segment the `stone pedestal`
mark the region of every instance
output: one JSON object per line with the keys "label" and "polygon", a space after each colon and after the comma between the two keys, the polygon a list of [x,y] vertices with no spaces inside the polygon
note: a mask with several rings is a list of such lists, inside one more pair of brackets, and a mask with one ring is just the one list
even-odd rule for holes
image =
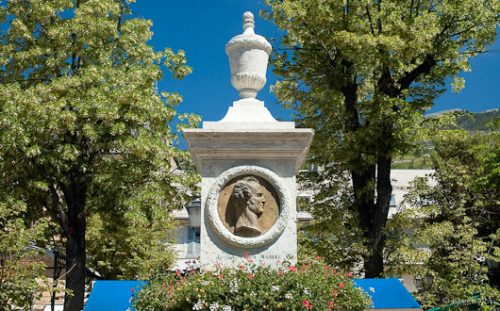
{"label": "stone pedestal", "polygon": [[[263,262],[272,266],[276,265],[277,260],[282,261],[287,258],[294,263],[296,259],[297,248],[296,223],[296,175],[304,159],[313,134],[311,129],[235,129],[202,129],[185,130],[184,134],[189,143],[189,148],[202,177],[202,195],[200,262],[202,269],[213,269],[218,263],[227,266],[242,264],[243,253],[248,253],[257,262]],[[229,182],[237,177],[251,175],[263,178],[274,188],[278,212],[276,220],[266,232],[256,237],[244,237],[236,235],[224,225],[224,220],[218,212],[220,193]]]}
{"label": "stone pedestal", "polygon": [[[312,129],[296,129],[293,122],[277,122],[262,102],[254,98],[259,90],[263,87],[262,81],[267,67],[267,58],[261,56],[263,52],[270,54],[270,46],[264,38],[253,33],[253,15],[247,12],[244,16],[244,33],[234,38],[228,43],[226,50],[231,59],[233,86],[239,90],[242,99],[234,102],[223,119],[217,122],[204,122],[201,129],[189,129],[184,132],[192,157],[202,177],[200,262],[202,270],[212,270],[219,266],[239,267],[244,261],[244,256],[250,256],[256,264],[275,266],[285,260],[295,263],[297,255],[296,201],[296,176],[305,158],[313,136]],[[258,57],[252,57],[254,52]]]}

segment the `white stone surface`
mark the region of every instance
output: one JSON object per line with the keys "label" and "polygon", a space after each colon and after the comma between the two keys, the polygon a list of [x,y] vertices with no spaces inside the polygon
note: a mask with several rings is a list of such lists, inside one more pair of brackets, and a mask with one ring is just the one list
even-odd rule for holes
{"label": "white stone surface", "polygon": [[304,161],[314,134],[313,129],[227,129],[204,129],[185,129],[183,132],[188,144],[191,155],[198,169],[202,172],[202,166],[205,161],[214,159],[225,160],[277,159],[286,160],[290,160],[293,165],[293,171],[297,174],[301,166]]}
{"label": "white stone surface", "polygon": [[295,128],[294,122],[280,122],[276,120],[265,106],[263,101],[260,101],[253,98],[246,98],[233,102],[232,106],[228,110],[225,116],[222,120],[215,122],[203,122],[203,128],[206,129],[291,129]]}
{"label": "white stone surface", "polygon": [[[202,212],[200,262],[202,269],[207,270],[215,269],[216,265],[231,266],[235,267],[244,262],[243,254],[247,251],[256,263],[279,267],[279,263],[288,258],[292,263],[296,261],[297,248],[296,205],[296,176],[305,158],[314,133],[311,129],[262,129],[258,130],[226,129],[189,129],[184,132],[191,154],[202,176]],[[207,214],[211,204],[207,204],[209,193],[220,176],[226,171],[241,166],[255,166],[267,169],[277,175],[286,188],[290,200],[288,218],[285,222],[286,226],[278,237],[267,244],[256,247],[249,247],[235,246],[216,232],[207,221]]]}
{"label": "white stone surface", "polygon": [[269,56],[272,50],[270,43],[263,37],[254,33],[254,15],[250,12],[245,12],[243,16],[243,33],[232,38],[226,45],[226,52],[230,59],[231,79],[231,83],[239,92],[241,98],[255,98],[258,91],[262,89],[266,82],[266,73]]}
{"label": "white stone surface", "polygon": [[[265,264],[271,266],[279,266],[279,263],[288,258],[293,264],[296,260],[297,248],[296,205],[296,176],[304,160],[314,132],[310,129],[260,129],[256,130],[228,129],[207,129],[203,128],[183,130],[192,156],[202,176],[202,212],[200,262],[202,269],[207,270],[215,269],[219,265],[236,267],[244,262],[243,253],[248,252],[253,260],[258,264]],[[241,246],[236,246],[224,237],[209,223],[207,215],[211,205],[208,202],[209,194],[224,172],[242,166],[255,166],[269,170],[279,178],[286,189],[289,201],[289,210],[284,229],[276,238],[268,241],[264,245],[253,247],[255,245]]]}
{"label": "white stone surface", "polygon": [[[264,264],[272,267],[279,266],[282,261],[288,258],[293,264],[296,260],[297,248],[296,208],[295,204],[296,184],[293,161],[277,159],[246,160],[240,159],[207,159],[203,162],[202,175],[202,215],[200,259],[201,269],[206,270],[213,270],[218,266],[237,267],[245,262],[244,256],[246,252],[253,259],[256,264]],[[226,171],[241,166],[255,166],[269,170],[276,174],[286,188],[290,201],[288,214],[283,231],[272,240],[261,246],[237,246],[225,240],[213,227],[208,221],[207,213],[210,206],[207,202],[209,193],[221,174]]]}

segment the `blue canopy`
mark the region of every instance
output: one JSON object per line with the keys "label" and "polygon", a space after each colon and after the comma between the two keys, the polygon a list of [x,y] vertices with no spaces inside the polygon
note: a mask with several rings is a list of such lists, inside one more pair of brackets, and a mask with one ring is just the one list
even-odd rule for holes
{"label": "blue canopy", "polygon": [[399,279],[393,278],[391,279],[353,279],[355,286],[362,288],[366,293],[370,295],[372,300],[374,309],[392,309],[421,310],[421,307],[404,286]]}
{"label": "blue canopy", "polygon": [[97,280],[95,282],[88,300],[84,308],[84,311],[104,311],[102,310],[113,311],[115,310],[120,311],[133,310],[131,302],[131,298],[133,293],[141,289],[142,286],[147,283],[146,281],[128,280]]}
{"label": "blue canopy", "polygon": [[[119,280],[114,281],[98,280],[94,284],[91,294],[85,306],[84,311],[100,311],[104,310],[111,311],[120,311],[133,310],[131,300],[133,293],[141,289],[148,281],[141,281]],[[373,306],[375,310],[380,309],[415,310],[421,310],[421,307],[408,291],[398,279],[354,279],[355,286],[362,288],[366,293],[370,295],[373,302]]]}

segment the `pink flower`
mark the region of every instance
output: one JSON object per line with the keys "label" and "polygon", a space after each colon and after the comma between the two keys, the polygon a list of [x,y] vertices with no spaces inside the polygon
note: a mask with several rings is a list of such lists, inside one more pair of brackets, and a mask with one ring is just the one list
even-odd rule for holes
{"label": "pink flower", "polygon": [[351,276],[352,278],[353,274],[352,272],[348,272],[347,274],[346,272],[346,276],[350,278]]}
{"label": "pink flower", "polygon": [[254,277],[254,275],[253,274],[249,274],[247,275],[248,279],[253,279]]}
{"label": "pink flower", "polygon": [[344,282],[340,282],[339,287],[343,289],[345,287]]}
{"label": "pink flower", "polygon": [[243,257],[245,258],[249,258],[250,254],[248,251],[246,251],[243,253]]}
{"label": "pink flower", "polygon": [[338,294],[337,290],[333,290],[332,294],[333,296],[337,296]]}
{"label": "pink flower", "polygon": [[240,265],[239,268],[243,270],[247,268],[246,267],[245,265]]}
{"label": "pink flower", "polygon": [[294,272],[292,271],[296,271],[296,267],[294,266],[290,266],[289,269],[289,271]]}
{"label": "pink flower", "polygon": [[316,258],[315,256],[316,260],[320,260],[323,258],[320,256],[316,256]]}
{"label": "pink flower", "polygon": [[332,311],[333,310],[334,302],[335,301],[329,301],[328,305],[329,309],[329,311]]}
{"label": "pink flower", "polygon": [[252,263],[254,261],[250,258],[248,258],[245,260],[249,263]]}
{"label": "pink flower", "polygon": [[311,310],[313,306],[311,302],[310,301],[306,299],[306,300],[303,301],[303,303],[304,307],[308,310]]}

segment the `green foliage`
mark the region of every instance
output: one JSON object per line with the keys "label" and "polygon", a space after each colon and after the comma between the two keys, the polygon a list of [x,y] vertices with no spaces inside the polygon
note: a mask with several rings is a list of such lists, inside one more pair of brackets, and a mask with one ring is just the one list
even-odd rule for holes
{"label": "green foliage", "polygon": [[[383,272],[383,250],[387,234],[385,227],[389,208],[391,160],[397,155],[404,154],[421,141],[423,113],[443,90],[446,77],[456,77],[462,71],[469,70],[469,58],[484,51],[486,46],[494,41],[500,14],[500,4],[497,0],[431,1],[406,1],[394,0],[382,1],[360,0],[339,1],[319,0],[266,0],[272,11],[262,13],[287,33],[281,39],[281,46],[273,56],[274,71],[283,78],[272,89],[282,104],[297,111],[296,118],[300,126],[314,128],[315,136],[310,152],[316,164],[325,167],[324,178],[328,182],[316,184],[315,189],[326,199],[317,205],[324,212],[323,205],[329,204],[326,198],[334,197],[340,185],[332,185],[350,175],[354,185],[343,209],[347,211],[345,217],[330,213],[317,213],[325,224],[324,229],[342,238],[352,232],[351,218],[355,218],[361,235],[353,239],[353,244],[364,238],[366,272],[375,277]],[[455,88],[459,89],[464,82],[456,79]],[[337,204],[332,202],[331,209],[340,210]],[[338,168],[328,168],[333,162]]]}
{"label": "green foliage", "polygon": [[[173,232],[172,226],[173,221],[163,206],[157,207],[153,205],[149,207],[151,214],[138,207],[120,215],[109,213],[101,213],[92,215],[89,219],[89,228],[87,234],[88,265],[96,269],[103,278],[108,279],[118,278],[123,279],[146,279],[160,271],[165,271],[170,267],[174,260],[171,248],[173,242],[174,235],[168,233]],[[114,219],[113,223],[106,219]]]}
{"label": "green foliage", "polygon": [[[403,6],[403,2],[394,0],[381,2],[367,1],[276,1],[268,0],[273,13],[267,13],[280,28],[288,32],[282,39],[283,53],[274,55],[275,72],[285,78],[274,86],[274,90],[281,102],[297,109],[302,124],[317,129],[315,154],[322,155],[325,148],[337,158],[347,160],[365,153],[368,161],[373,161],[371,148],[377,150],[378,138],[389,139],[386,143],[391,145],[390,151],[395,152],[405,149],[412,140],[414,123],[422,118],[416,114],[432,104],[432,99],[440,92],[436,88],[443,85],[446,77],[468,69],[468,58],[484,50],[485,45],[493,42],[500,9],[497,1],[487,1],[479,5],[474,1],[445,1],[425,3],[415,1]],[[344,102],[348,91],[342,90],[352,82],[356,89],[350,93],[355,98],[357,117],[361,127],[358,131],[346,133],[351,116]],[[383,136],[378,130],[386,121],[394,127],[393,138]],[[350,166],[363,164],[351,162]],[[464,19],[463,12],[469,12]]]}
{"label": "green foliage", "polygon": [[[481,310],[494,310],[499,307],[500,292],[498,288],[500,253],[499,225],[500,221],[499,205],[500,179],[499,161],[500,157],[500,132],[470,134],[461,130],[447,130],[436,136],[434,142],[436,147],[432,159],[435,173],[430,177],[434,185],[426,179],[416,179],[413,190],[407,197],[409,203],[419,209],[407,211],[395,218],[414,230],[408,234],[402,234],[405,240],[393,256],[400,256],[400,269],[411,268],[415,276],[430,277],[422,286],[418,295],[425,307],[429,307],[454,302],[471,301],[472,294],[479,293],[481,299],[477,301],[481,306]],[[422,246],[430,248],[427,252]],[[421,263],[412,267],[412,263]],[[408,226],[411,221],[413,226]]]}
{"label": "green foliage", "polygon": [[247,258],[245,263],[241,264],[238,270],[225,268],[212,272],[198,273],[194,271],[185,276],[171,274],[154,279],[147,287],[138,292],[134,300],[134,307],[138,310],[221,310],[225,311],[234,310],[366,310],[369,305],[369,298],[367,294],[354,287],[350,278],[351,274],[342,274],[323,262],[320,258],[309,261],[300,266],[292,266],[284,262],[278,270],[253,264],[252,259]]}
{"label": "green foliage", "polygon": [[344,270],[348,270],[359,263],[366,251],[355,213],[344,207],[353,205],[352,188],[347,174],[342,174],[342,168],[338,165],[332,163],[320,169],[317,173],[304,173],[299,176],[299,182],[307,189],[321,189],[314,197],[310,211],[313,217],[313,221],[302,228],[302,232],[299,236],[300,256],[313,257],[319,255],[328,263]]}
{"label": "green foliage", "polygon": [[471,131],[486,131],[494,129],[498,130],[499,126],[500,118],[500,109],[493,109],[495,110],[483,111],[485,112],[474,113],[470,115],[463,116],[458,118],[457,122],[460,127],[466,130]]}
{"label": "green foliage", "polygon": [[[449,129],[454,129],[458,128],[469,131],[494,131],[500,129],[500,110],[496,109],[475,113],[473,113],[461,110],[451,113],[456,115],[456,121],[449,125]],[[431,169],[432,163],[430,156],[434,147],[433,147],[429,139],[417,144],[415,150],[410,150],[405,154],[395,157],[392,168],[396,169]],[[447,111],[435,113],[425,116],[428,118],[435,118],[451,112]]]}
{"label": "green foliage", "polygon": [[27,226],[23,218],[26,211],[26,207],[22,202],[6,198],[0,199],[0,304],[3,310],[31,310],[34,300],[41,295],[42,291],[47,290],[47,284],[45,279],[42,274],[45,267],[42,263],[36,260],[37,251],[33,249],[29,246],[44,239],[44,230],[47,223],[41,222],[31,226]]}
{"label": "green foliage", "polygon": [[[75,259],[78,264],[68,275],[83,273],[82,266],[86,252],[73,248],[84,245],[87,218],[90,227],[87,237],[89,241],[89,263],[97,270],[102,269],[107,277],[128,277],[145,274],[168,264],[169,258],[164,252],[168,241],[167,228],[169,211],[182,205],[186,198],[187,189],[196,184],[197,178],[190,170],[187,153],[176,148],[178,139],[171,127],[176,122],[180,127],[193,125],[198,119],[188,115],[177,117],[175,107],[183,99],[179,94],[166,92],[159,95],[154,83],[162,78],[162,69],[169,69],[175,78],[181,78],[192,70],[187,66],[184,52],[169,49],[156,53],[148,43],[152,35],[150,20],[130,17],[129,1],[101,0],[28,1],[2,1],[0,7],[0,133],[0,194],[10,195],[27,206],[27,218],[34,221],[47,217],[59,227],[51,226],[55,240],[74,250],[65,256],[71,264]],[[180,174],[175,160],[183,165],[185,174]],[[130,266],[140,262],[135,269]],[[129,264],[123,264],[131,256]]]}

